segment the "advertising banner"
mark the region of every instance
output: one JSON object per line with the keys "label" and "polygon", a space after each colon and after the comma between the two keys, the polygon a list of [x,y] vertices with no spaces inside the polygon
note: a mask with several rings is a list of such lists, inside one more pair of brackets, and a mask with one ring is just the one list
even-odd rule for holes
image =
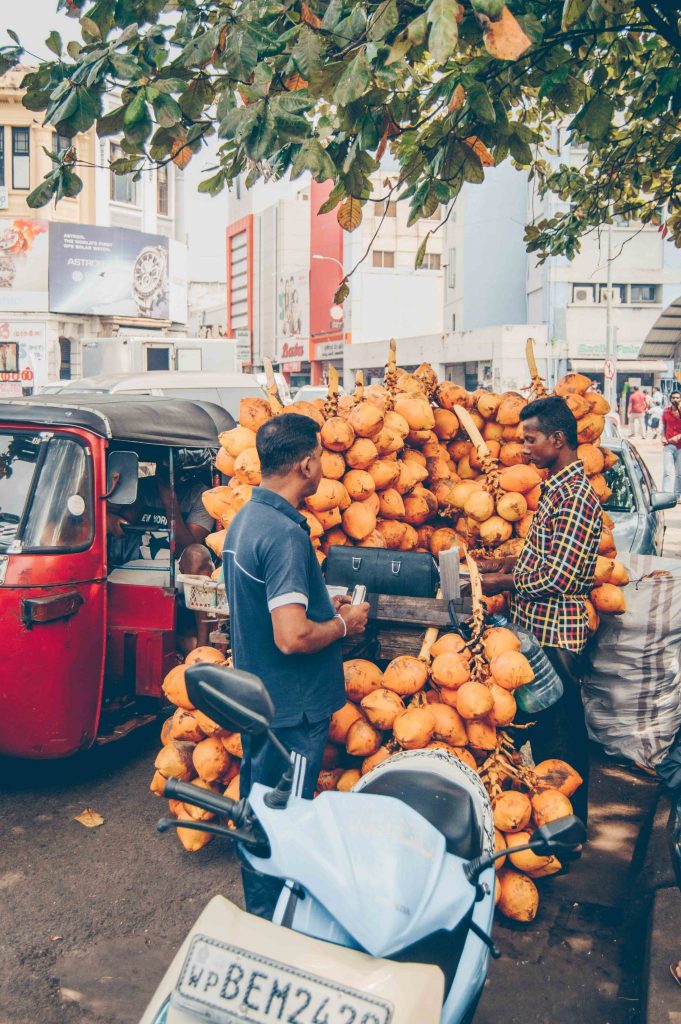
{"label": "advertising banner", "polygon": [[169,320],[169,247],[167,238],[118,227],[104,228],[96,226],[52,223],[50,227],[50,244],[49,307],[52,312],[113,316],[140,317]]}
{"label": "advertising banner", "polygon": [[12,218],[0,218],[0,312],[42,312],[48,310],[48,222],[40,219]]}
{"label": "advertising banner", "polygon": [[18,396],[32,392],[48,383],[48,366],[46,336],[46,326],[44,322],[22,321],[0,321],[0,394]]}
{"label": "advertising banner", "polygon": [[309,323],[309,270],[302,269],[280,275],[277,292],[277,336],[276,352],[279,363],[295,363],[308,359]]}

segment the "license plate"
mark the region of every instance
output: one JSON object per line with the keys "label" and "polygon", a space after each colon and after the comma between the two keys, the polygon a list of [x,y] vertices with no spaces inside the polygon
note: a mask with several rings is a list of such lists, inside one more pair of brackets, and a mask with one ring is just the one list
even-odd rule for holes
{"label": "license plate", "polygon": [[390,1024],[393,1018],[393,1004],[279,962],[205,936],[197,935],[192,942],[171,1000],[173,1005],[217,1024],[275,1024]]}

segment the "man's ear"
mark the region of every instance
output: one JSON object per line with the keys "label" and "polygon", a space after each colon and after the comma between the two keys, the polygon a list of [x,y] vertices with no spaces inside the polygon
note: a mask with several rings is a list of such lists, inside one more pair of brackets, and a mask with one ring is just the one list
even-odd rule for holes
{"label": "man's ear", "polygon": [[554,445],[558,449],[562,449],[566,443],[566,439],[564,433],[560,430],[554,431],[552,436]]}

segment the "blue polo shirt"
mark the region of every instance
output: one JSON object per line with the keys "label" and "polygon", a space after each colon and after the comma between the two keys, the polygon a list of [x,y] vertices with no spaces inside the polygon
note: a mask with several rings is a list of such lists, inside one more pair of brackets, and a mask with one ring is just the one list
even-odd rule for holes
{"label": "blue polo shirt", "polygon": [[253,673],[262,679],[275,705],[275,727],[300,725],[304,716],[311,722],[323,721],[344,704],[345,694],[341,644],[340,640],[315,653],[286,655],[275,645],[271,616],[271,611],[288,604],[303,604],[309,619],[316,622],[328,621],[335,614],[309,534],[307,521],[292,505],[276,493],[261,487],[254,487],[251,499],[240,511],[230,525],[223,553],[224,575],[229,606],[232,652],[235,667]]}

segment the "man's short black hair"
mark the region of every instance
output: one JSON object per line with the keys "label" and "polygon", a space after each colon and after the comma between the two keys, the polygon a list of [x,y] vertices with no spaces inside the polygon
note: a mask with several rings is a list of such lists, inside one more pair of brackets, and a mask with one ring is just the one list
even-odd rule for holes
{"label": "man's short black hair", "polygon": [[676,394],[681,396],[681,390],[677,389],[671,390],[670,397]]}
{"label": "man's short black hair", "polygon": [[313,453],[318,446],[320,426],[308,416],[293,413],[279,415],[269,420],[258,429],[256,437],[256,446],[263,476],[280,476],[290,471],[294,465]]}
{"label": "man's short black hair", "polygon": [[572,449],[578,448],[577,423],[576,418],[563,398],[558,396],[549,396],[532,402],[522,409],[520,418],[523,422],[533,418],[537,419],[541,432],[547,435],[560,430],[564,435],[568,446]]}

